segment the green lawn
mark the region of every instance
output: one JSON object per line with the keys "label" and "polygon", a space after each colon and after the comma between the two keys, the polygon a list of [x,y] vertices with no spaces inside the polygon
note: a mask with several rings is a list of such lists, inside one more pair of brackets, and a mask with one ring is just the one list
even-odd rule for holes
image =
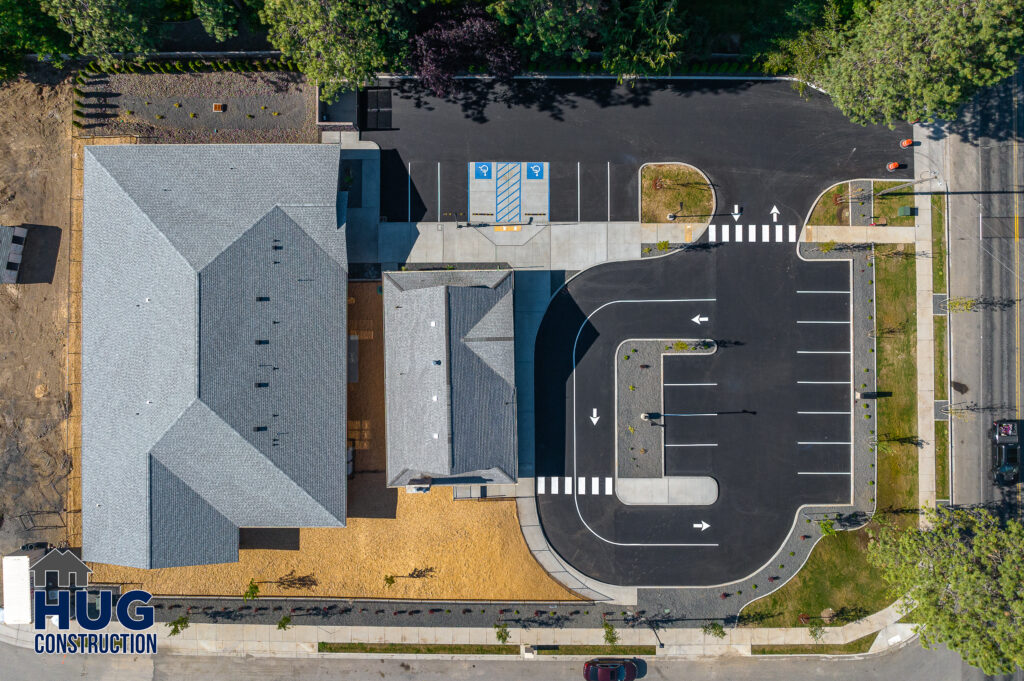
{"label": "green lawn", "polygon": [[[894,513],[896,522],[905,526],[916,521],[917,491],[915,324],[915,263],[911,246],[889,245],[876,248],[876,303],[879,337],[877,342],[878,390],[893,395],[878,400],[878,432],[877,511]],[[817,544],[804,568],[781,589],[749,605],[741,615],[742,623],[760,626],[799,626],[799,614],[804,613],[816,617],[828,606],[840,614],[834,624],[875,612],[889,605],[891,601],[878,571],[867,563],[865,553],[868,538],[866,528],[824,538]],[[874,367],[859,365],[854,370],[859,374]]]}
{"label": "green lawn", "polygon": [[656,655],[656,645],[640,645],[636,646],[616,645],[609,646],[605,645],[588,646],[584,645],[564,645],[562,646],[535,646],[536,652],[540,655],[572,655],[605,656],[613,655],[626,656],[651,656]]}
{"label": "green lawn", "polygon": [[878,634],[874,633],[846,644],[819,644],[797,645],[751,645],[751,653],[757,655],[788,655],[807,654],[830,655],[850,655],[867,653]]}
{"label": "green lawn", "polygon": [[431,644],[393,644],[371,643],[341,643],[319,642],[318,647],[318,652],[338,653],[372,653],[387,654],[391,653],[410,654],[471,655],[520,655],[520,646],[513,645]]}
{"label": "green lawn", "polygon": [[878,223],[894,226],[913,226],[915,222],[915,216],[899,217],[898,212],[899,207],[915,207],[914,186],[908,186],[903,189],[891,192],[882,196],[878,196],[879,192],[901,185],[907,185],[906,181],[873,182],[873,191],[875,195],[873,201],[873,213]]}
{"label": "green lawn", "polygon": [[950,495],[949,482],[949,437],[948,422],[938,420],[935,424],[936,490],[937,499],[949,499]]}
{"label": "green lawn", "polygon": [[808,225],[849,225],[849,206],[848,201],[842,201],[837,205],[835,201],[836,197],[842,195],[846,196],[849,192],[849,183],[840,183],[824,193],[812,211]]}
{"label": "green lawn", "polygon": [[946,292],[946,255],[945,214],[946,198],[944,194],[933,194],[931,198],[932,228],[933,274],[933,291],[939,293]]}
{"label": "green lawn", "polygon": [[943,315],[936,315],[934,319],[935,372],[935,400],[948,400],[947,354],[947,317]]}
{"label": "green lawn", "polygon": [[[655,164],[645,166],[641,172],[641,213],[642,223],[668,223],[667,214],[679,214],[678,223],[710,221],[713,208],[713,196],[712,189],[700,172],[690,166],[682,164]],[[655,188],[655,180],[661,180],[661,189]]]}

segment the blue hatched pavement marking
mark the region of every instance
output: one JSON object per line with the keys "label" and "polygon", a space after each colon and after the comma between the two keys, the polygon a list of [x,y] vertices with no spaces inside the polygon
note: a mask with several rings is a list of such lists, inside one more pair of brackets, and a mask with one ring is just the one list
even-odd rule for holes
{"label": "blue hatched pavement marking", "polygon": [[515,222],[520,220],[521,206],[521,189],[522,185],[521,168],[521,163],[497,163],[496,180],[496,203],[495,218],[496,222]]}

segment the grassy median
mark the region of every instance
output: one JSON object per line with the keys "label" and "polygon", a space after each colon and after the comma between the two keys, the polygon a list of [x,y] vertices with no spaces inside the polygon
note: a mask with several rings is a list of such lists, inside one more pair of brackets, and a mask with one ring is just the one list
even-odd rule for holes
{"label": "grassy median", "polygon": [[[875,248],[878,391],[892,394],[877,401],[877,484],[870,486],[876,491],[877,512],[890,515],[898,524],[906,526],[916,521],[917,495],[916,373],[915,262],[911,245],[886,245]],[[741,623],[760,626],[798,626],[801,612],[816,617],[828,607],[838,614],[832,624],[839,625],[882,609],[890,604],[885,585],[878,571],[867,563],[865,550],[868,542],[867,528],[822,538],[813,550],[806,564],[794,578],[777,591],[749,605],[741,615]],[[854,372],[873,371],[874,367],[857,365]],[[856,484],[870,484],[865,480],[858,480]]]}
{"label": "grassy median", "polygon": [[752,645],[751,652],[755,655],[795,655],[806,654],[829,655],[850,655],[867,653],[878,634],[874,633],[846,644],[818,644],[796,645]]}
{"label": "grassy median", "polygon": [[[824,193],[812,211],[808,224],[813,225],[834,226],[849,225],[849,213],[848,205],[849,183],[840,183]],[[845,200],[838,197],[846,197]]]}
{"label": "grassy median", "polygon": [[691,166],[684,164],[650,164],[643,167],[641,174],[641,215],[643,223],[671,223],[667,216],[672,213],[678,215],[677,223],[697,223],[709,221],[713,210],[713,195],[712,188],[702,174]]}

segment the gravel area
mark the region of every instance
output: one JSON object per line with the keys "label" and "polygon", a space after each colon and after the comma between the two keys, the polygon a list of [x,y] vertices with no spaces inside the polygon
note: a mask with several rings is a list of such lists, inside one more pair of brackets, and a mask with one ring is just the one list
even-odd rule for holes
{"label": "gravel area", "polygon": [[[703,346],[707,341],[695,339],[627,339],[619,345],[614,359],[616,368],[616,455],[618,476],[626,478],[659,478],[664,476],[664,426],[660,415],[663,410],[663,355],[711,355],[718,349],[713,344],[709,347]],[[645,412],[655,417],[645,422],[640,416]]]}
{"label": "gravel area", "polygon": [[[315,87],[301,75],[289,72],[217,72],[206,73],[162,74],[114,74],[94,76],[79,87],[85,95],[77,97],[85,117],[82,121],[86,132],[96,135],[136,134],[151,138],[152,142],[197,143],[224,142],[317,142]],[[225,104],[223,112],[213,112],[213,103]]]}

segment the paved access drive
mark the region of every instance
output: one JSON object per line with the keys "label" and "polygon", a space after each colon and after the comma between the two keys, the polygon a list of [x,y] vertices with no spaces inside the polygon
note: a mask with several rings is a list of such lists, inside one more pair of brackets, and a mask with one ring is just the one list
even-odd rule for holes
{"label": "paved access drive", "polygon": [[[572,279],[553,299],[538,333],[536,352],[537,491],[540,520],[551,546],[581,572],[607,583],[638,586],[713,585],[744,578],[768,561],[787,537],[800,506],[851,503],[851,408],[850,263],[801,261],[788,243],[706,243],[667,257],[597,266]],[[713,356],[676,358],[664,365],[665,476],[713,476],[719,483],[719,499],[710,506],[626,506],[615,493],[615,368],[617,346],[627,338],[714,338],[719,348]]]}
{"label": "paved access drive", "polygon": [[[719,215],[729,216],[734,204],[741,206],[744,222],[767,222],[773,204],[782,211],[776,222],[801,224],[818,193],[835,182],[851,178],[883,176],[887,160],[911,164],[912,152],[899,150],[899,139],[909,137],[910,127],[861,126],[847,121],[825,96],[812,92],[803,100],[787,82],[649,80],[621,86],[610,80],[573,79],[569,80],[517,80],[510,88],[486,82],[468,83],[469,94],[449,101],[425,95],[412,81],[393,81],[392,130],[363,132],[362,138],[381,145],[381,213],[391,222],[470,221],[466,164],[481,161],[551,162],[544,179],[550,184],[550,221],[555,222],[639,221],[638,170],[644,162],[685,161],[704,170],[716,187]],[[909,167],[893,175],[908,178]]]}

